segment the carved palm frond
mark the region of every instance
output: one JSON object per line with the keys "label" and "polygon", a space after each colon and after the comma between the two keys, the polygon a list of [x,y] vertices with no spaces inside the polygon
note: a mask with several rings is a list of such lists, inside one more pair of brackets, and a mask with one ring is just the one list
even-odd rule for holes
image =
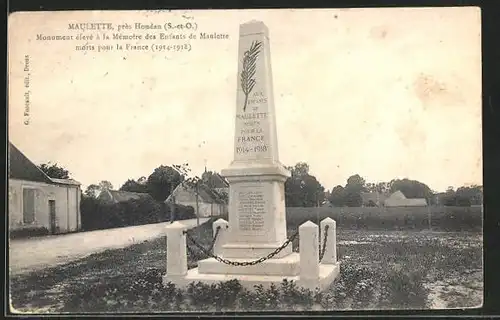
{"label": "carved palm frond", "polygon": [[241,87],[243,92],[245,95],[245,100],[243,108],[244,112],[247,106],[248,96],[255,86],[256,82],[254,78],[256,71],[256,62],[262,46],[262,41],[253,41],[249,49],[244,53],[242,70],[240,76]]}

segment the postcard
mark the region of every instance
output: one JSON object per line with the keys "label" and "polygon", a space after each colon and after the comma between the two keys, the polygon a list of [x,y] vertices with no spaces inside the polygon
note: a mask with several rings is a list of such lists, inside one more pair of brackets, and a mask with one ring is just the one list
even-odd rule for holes
{"label": "postcard", "polygon": [[260,311],[311,311],[478,308],[483,304],[481,19],[479,7],[435,8],[390,8],[14,12],[8,18],[8,162],[9,172],[8,193],[10,309],[17,314],[150,313]]}

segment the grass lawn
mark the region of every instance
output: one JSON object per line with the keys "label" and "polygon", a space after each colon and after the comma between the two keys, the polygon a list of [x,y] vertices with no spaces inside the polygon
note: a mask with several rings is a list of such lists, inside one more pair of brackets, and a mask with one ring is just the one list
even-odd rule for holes
{"label": "grass lawn", "polygon": [[[304,304],[304,309],[343,310],[349,309],[452,308],[476,307],[482,305],[482,236],[478,233],[459,233],[343,230],[339,228],[337,232],[338,252],[341,263],[341,275],[328,291],[312,300],[286,289],[282,296],[295,297],[278,299],[279,291],[257,293],[241,292],[230,286],[222,290],[230,293],[222,296],[211,293],[209,289],[196,287],[185,293],[173,288],[162,288],[161,275],[165,272],[166,244],[165,238],[134,245],[125,249],[111,250],[90,256],[75,262],[24,275],[10,278],[12,307],[21,312],[115,312],[135,311],[152,312],[210,309],[222,299],[235,309],[290,309],[299,304]],[[212,236],[211,221],[189,232],[208,248]],[[188,265],[191,269],[202,256],[188,252]],[[276,307],[272,301],[286,301]],[[294,243],[295,251],[298,244],[297,238]],[[295,231],[289,229],[289,236]]]}

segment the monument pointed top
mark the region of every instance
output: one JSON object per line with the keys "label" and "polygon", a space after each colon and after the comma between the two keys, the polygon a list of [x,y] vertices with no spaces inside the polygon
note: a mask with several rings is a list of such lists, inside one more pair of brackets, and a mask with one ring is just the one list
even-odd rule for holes
{"label": "monument pointed top", "polygon": [[263,34],[268,37],[269,32],[267,26],[261,21],[253,19],[253,20],[244,23],[240,25],[240,36],[243,36],[253,34]]}
{"label": "monument pointed top", "polygon": [[328,217],[324,219],[320,222],[329,223],[333,223],[336,221],[332,219],[333,218]]}
{"label": "monument pointed top", "polygon": [[186,229],[186,226],[183,224],[177,221],[175,221],[172,223],[167,225],[166,228],[168,232],[168,230],[181,229]]}
{"label": "monument pointed top", "polygon": [[213,223],[216,223],[220,224],[227,223],[227,221],[221,218],[220,218]]}
{"label": "monument pointed top", "polygon": [[305,222],[299,226],[299,229],[310,228],[317,228],[317,225],[311,221],[309,220]]}

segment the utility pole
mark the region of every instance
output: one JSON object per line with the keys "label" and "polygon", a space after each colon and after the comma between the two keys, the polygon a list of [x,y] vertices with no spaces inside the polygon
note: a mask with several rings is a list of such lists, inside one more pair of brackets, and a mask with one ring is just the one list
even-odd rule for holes
{"label": "utility pole", "polygon": [[430,203],[427,203],[428,213],[428,222],[429,230],[432,231],[432,221],[431,212]]}
{"label": "utility pole", "polygon": [[316,213],[317,221],[317,225],[320,226],[319,211],[319,190],[317,190],[316,193]]}
{"label": "utility pole", "polygon": [[196,180],[195,186],[196,204],[196,212],[197,226],[201,225],[200,224],[199,219],[199,180]]}
{"label": "utility pole", "polygon": [[175,202],[174,187],[173,183],[171,183],[170,190],[170,195],[171,199],[170,204],[170,221],[174,220],[175,218]]}
{"label": "utility pole", "polygon": [[[377,207],[379,207],[379,213],[381,213],[382,212],[380,194],[379,189],[377,186],[375,189],[377,200]],[[378,187],[378,183],[377,181],[377,185]]]}
{"label": "utility pole", "polygon": [[[180,184],[184,187],[189,187],[191,190],[194,186],[195,191],[196,203],[196,211],[195,213],[197,221],[197,223],[198,227],[200,223],[199,220],[199,185],[200,179],[196,178],[187,178],[187,180],[181,180]],[[192,170],[183,166],[180,169],[174,166],[173,169],[178,172],[181,177],[187,177],[188,173]]]}

